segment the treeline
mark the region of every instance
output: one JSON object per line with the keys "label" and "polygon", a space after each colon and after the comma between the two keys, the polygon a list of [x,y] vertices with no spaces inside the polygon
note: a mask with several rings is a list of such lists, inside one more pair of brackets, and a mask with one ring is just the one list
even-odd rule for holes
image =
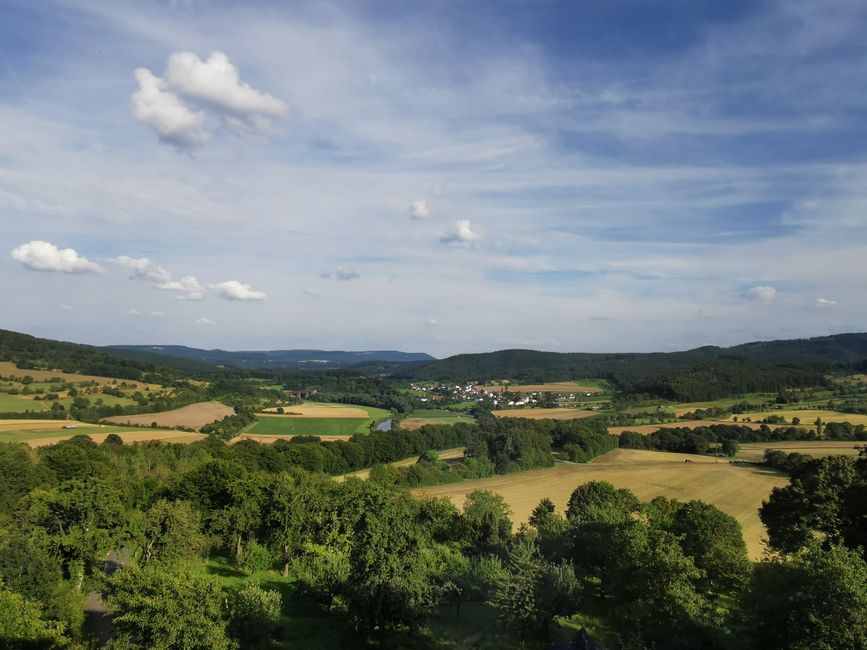
{"label": "treeline", "polygon": [[[483,490],[470,493],[460,509],[446,499],[417,500],[377,480],[340,482],[296,468],[265,467],[245,443],[230,447],[215,440],[189,445],[98,445],[81,438],[33,452],[21,445],[0,444],[0,637],[7,646],[79,649],[90,643],[82,631],[84,593],[99,589],[116,628],[111,648],[138,649],[181,647],[190,650],[225,650],[304,640],[305,645],[318,645],[317,631],[326,630],[334,647],[443,647],[426,626],[433,617],[459,612],[462,602],[487,602],[497,610],[502,625],[485,631],[485,647],[539,647],[548,636],[555,616],[579,616],[610,632],[611,650],[644,647],[717,650],[733,646],[801,650],[805,639],[815,648],[858,648],[867,641],[867,566],[858,552],[837,544],[829,533],[826,547],[807,541],[792,554],[751,566],[738,522],[715,507],[699,502],[682,503],[661,498],[643,504],[630,492],[599,481],[579,486],[561,514],[547,498],[538,503],[527,525],[516,531],[503,498]],[[200,568],[214,550],[229,560],[236,584],[253,571],[273,570],[272,578],[226,589]],[[854,462],[848,468],[826,468],[818,500],[855,486]],[[867,502],[853,496],[838,507],[855,507],[853,523]],[[123,558],[111,578],[101,571],[106,558]],[[816,526],[831,526],[837,512],[816,514]],[[812,498],[811,482],[794,491],[797,499]]]}
{"label": "treeline", "polygon": [[693,428],[661,428],[647,435],[629,431],[622,432],[619,437],[619,447],[624,448],[660,450],[681,453],[705,454],[715,448],[722,448],[723,453],[732,450],[731,442],[810,441],[825,439],[839,441],[856,441],[867,440],[867,432],[863,425],[853,425],[849,423],[826,423],[820,436],[814,429],[791,426],[772,429],[764,424],[757,428],[733,424],[718,424]]}

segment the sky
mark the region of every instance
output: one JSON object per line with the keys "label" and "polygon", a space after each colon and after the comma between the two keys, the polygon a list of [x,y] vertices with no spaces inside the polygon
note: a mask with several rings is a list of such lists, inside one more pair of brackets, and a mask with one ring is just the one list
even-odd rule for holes
{"label": "sky", "polygon": [[851,1],[474,0],[299,2],[0,0],[0,328],[91,344],[173,344],[230,349],[398,349],[439,355],[513,348],[565,351],[660,351],[867,330],[867,2]]}

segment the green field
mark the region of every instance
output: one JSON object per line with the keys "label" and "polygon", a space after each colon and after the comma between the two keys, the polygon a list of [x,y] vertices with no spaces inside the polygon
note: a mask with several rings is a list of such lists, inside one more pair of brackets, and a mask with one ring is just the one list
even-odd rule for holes
{"label": "green field", "polygon": [[15,413],[28,411],[37,412],[45,411],[50,409],[51,405],[51,401],[35,401],[30,398],[19,395],[12,395],[5,393],[0,393],[0,412],[9,413]]}
{"label": "green field", "polygon": [[269,435],[303,436],[310,435],[353,435],[357,433],[368,433],[371,419],[351,418],[284,418],[270,417],[268,418],[260,418],[245,432],[250,434]]}
{"label": "green field", "polygon": [[168,429],[157,429],[111,425],[102,426],[85,423],[76,423],[76,428],[72,430],[66,430],[59,426],[48,425],[44,428],[35,428],[0,431],[0,442],[20,442],[65,436],[117,433],[134,433],[145,434],[153,432],[164,432]]}
{"label": "green field", "polygon": [[[337,435],[346,436],[369,433],[371,424],[391,417],[391,412],[384,409],[372,407],[351,405],[354,408],[360,409],[368,413],[369,418],[286,417],[262,417],[244,432],[249,434],[268,435],[304,436],[311,435]],[[348,407],[349,405],[335,404],[334,407]],[[286,407],[290,412],[293,407]],[[314,406],[320,403],[309,403]],[[329,406],[324,402],[321,406]]]}

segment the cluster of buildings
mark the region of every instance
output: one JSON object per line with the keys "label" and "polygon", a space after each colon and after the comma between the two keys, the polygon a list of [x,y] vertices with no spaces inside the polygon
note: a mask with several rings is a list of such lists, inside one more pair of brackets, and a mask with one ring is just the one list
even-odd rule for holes
{"label": "cluster of buildings", "polygon": [[[487,401],[492,404],[495,408],[533,406],[539,403],[539,393],[531,393],[524,395],[517,399],[508,399],[504,397],[503,387],[495,387],[500,390],[491,390],[475,381],[463,385],[459,384],[444,384],[432,385],[412,384],[411,389],[417,393],[422,393],[426,395],[420,398],[420,402],[480,402]],[[575,397],[571,394],[570,399]]]}

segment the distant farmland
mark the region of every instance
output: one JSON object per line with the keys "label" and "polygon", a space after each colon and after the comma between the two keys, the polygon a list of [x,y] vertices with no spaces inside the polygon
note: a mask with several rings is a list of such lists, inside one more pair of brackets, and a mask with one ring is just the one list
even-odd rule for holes
{"label": "distant farmland", "polygon": [[[172,430],[135,428],[111,425],[100,425],[67,420],[20,420],[0,420],[0,442],[22,442],[34,447],[50,445],[69,439],[77,435],[86,435],[99,444],[110,434],[114,433],[120,436],[125,443],[156,441],[189,443],[206,438],[203,434],[191,433]],[[63,426],[74,426],[74,429],[64,429]]]}
{"label": "distant farmland", "polygon": [[660,495],[684,501],[698,499],[714,505],[736,518],[741,524],[750,555],[754,559],[758,559],[763,551],[764,528],[758,517],[758,509],[773,487],[785,486],[789,477],[763,467],[741,466],[705,456],[622,449],[618,449],[604,455],[587,464],[560,464],[552,468],[521,472],[477,480],[413,490],[416,495],[449,497],[457,506],[461,507],[467,493],[477,489],[489,490],[502,495],[513,511],[512,519],[515,526],[527,521],[533,509],[542,498],[548,497],[554,502],[559,512],[563,513],[569,497],[576,487],[591,480],[606,480],[618,487],[631,489],[643,502]]}
{"label": "distant farmland", "polygon": [[491,411],[494,416],[502,418],[509,417],[533,419],[545,419],[566,420],[579,419],[599,415],[598,411],[567,408],[551,408],[547,409],[539,408],[525,408],[521,409],[510,409]]}
{"label": "distant farmland", "polygon": [[116,416],[105,421],[120,424],[128,424],[149,426],[152,422],[156,422],[158,427],[169,427],[182,426],[198,429],[209,423],[235,413],[233,408],[215,401],[191,404],[180,408],[167,411],[133,415]]}
{"label": "distant farmland", "polygon": [[771,449],[791,453],[795,452],[815,457],[836,455],[857,456],[867,443],[860,441],[833,441],[821,440],[819,441],[802,441],[782,442],[776,441],[741,443],[737,456],[740,459],[755,461],[763,460],[765,449]]}
{"label": "distant farmland", "polygon": [[257,421],[243,432],[244,436],[254,440],[256,436],[348,436],[368,433],[371,425],[374,421],[386,419],[392,414],[387,410],[372,407],[321,403],[306,403],[301,405],[284,407],[286,414],[269,413],[256,415]]}

